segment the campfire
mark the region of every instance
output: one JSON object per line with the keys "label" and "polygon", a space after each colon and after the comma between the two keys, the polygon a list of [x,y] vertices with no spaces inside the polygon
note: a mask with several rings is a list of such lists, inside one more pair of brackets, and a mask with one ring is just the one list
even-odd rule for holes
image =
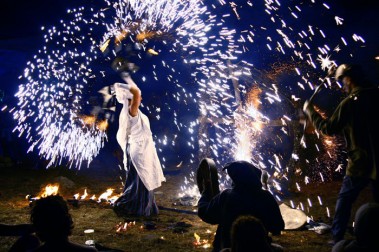
{"label": "campfire", "polygon": [[[109,204],[112,205],[117,199],[120,195],[120,194],[115,195],[113,194],[114,190],[115,189],[109,188],[97,198],[95,194],[90,197],[89,196],[87,189],[84,189],[84,191],[82,194],[78,193],[74,194],[72,198],[67,199],[67,202],[71,204],[76,207],[78,207],[79,203],[94,202],[100,203],[104,202]],[[59,184],[49,184],[43,188],[37,195],[38,196],[27,195],[26,198],[30,203],[31,204],[35,201],[41,198],[43,198],[52,195],[57,195],[59,192]]]}
{"label": "campfire", "polygon": [[58,193],[59,188],[59,184],[48,184],[38,195],[33,197],[32,195],[27,195],[26,198],[28,200],[31,202],[32,202],[41,198],[43,198],[52,195],[57,195]]}

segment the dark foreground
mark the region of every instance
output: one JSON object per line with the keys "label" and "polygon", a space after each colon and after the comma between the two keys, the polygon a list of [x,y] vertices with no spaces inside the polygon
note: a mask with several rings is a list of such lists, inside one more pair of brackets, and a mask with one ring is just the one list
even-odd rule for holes
{"label": "dark foreground", "polygon": [[[57,168],[45,170],[36,170],[24,168],[0,167],[0,223],[13,224],[29,222],[29,215],[30,207],[26,195],[35,195],[48,184],[57,181],[61,182],[59,192],[64,198],[68,199],[75,224],[71,240],[83,244],[88,237],[83,230],[94,229],[93,239],[99,244],[106,247],[126,251],[211,251],[211,248],[203,248],[211,243],[216,227],[203,222],[197,217],[194,206],[184,206],[179,200],[180,186],[184,182],[185,171],[170,172],[166,174],[167,181],[156,192],[157,203],[163,208],[157,217],[147,218],[130,218],[126,219],[116,216],[109,204],[105,202],[99,202],[88,199],[77,202],[71,200],[76,193],[83,194],[86,188],[90,198],[94,193],[97,197],[109,188],[113,188],[117,194],[120,190],[120,173],[116,170],[95,170],[87,169],[78,171],[65,168]],[[288,199],[283,200],[287,203],[290,199],[297,205],[302,202],[306,213],[316,221],[330,224],[331,220],[327,213],[327,207],[333,216],[334,205],[339,187],[340,181],[304,185],[300,192],[292,193]],[[274,237],[274,241],[282,245],[288,252],[303,251],[313,251],[322,252],[331,251],[331,247],[326,243],[330,238],[330,233],[320,234],[305,228],[299,230],[284,231],[280,237]],[[16,239],[13,237],[0,237],[0,251],[7,251]],[[370,199],[370,193],[366,190],[355,205],[354,212],[360,204]],[[200,240],[201,245],[196,243],[196,234]],[[308,199],[312,201],[312,207],[307,203]],[[317,196],[321,196],[321,203],[317,200]],[[120,229],[121,225],[124,228],[127,223],[126,229]]]}

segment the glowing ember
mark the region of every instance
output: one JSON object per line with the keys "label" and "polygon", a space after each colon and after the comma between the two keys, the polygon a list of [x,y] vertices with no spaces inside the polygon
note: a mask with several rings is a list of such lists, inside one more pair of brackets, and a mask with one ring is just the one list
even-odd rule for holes
{"label": "glowing ember", "polygon": [[199,235],[196,233],[194,233],[195,240],[194,245],[200,247],[206,248],[210,248],[211,247],[211,243],[210,245],[209,240],[203,239],[201,239]]}
{"label": "glowing ember", "polygon": [[118,233],[122,232],[126,232],[128,229],[129,228],[133,228],[131,227],[135,226],[136,222],[134,221],[130,221],[132,222],[125,222],[123,223],[121,222],[116,225],[116,232]]}

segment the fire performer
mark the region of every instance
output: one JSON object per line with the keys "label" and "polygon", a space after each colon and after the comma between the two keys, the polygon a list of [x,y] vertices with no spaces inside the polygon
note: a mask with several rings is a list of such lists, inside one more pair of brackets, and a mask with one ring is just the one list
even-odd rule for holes
{"label": "fire performer", "polygon": [[119,116],[119,128],[117,134],[117,140],[123,151],[123,163],[127,176],[123,193],[114,203],[114,211],[119,215],[125,215],[148,216],[158,214],[158,208],[155,199],[153,190],[161,186],[161,182],[165,181],[162,169],[153,140],[148,117],[142,113],[139,109],[141,102],[141,91],[132,79],[129,74],[124,72],[122,75],[126,83],[115,83],[114,86],[117,101],[123,105],[122,109]]}
{"label": "fire performer", "polygon": [[[213,251],[219,251],[223,249],[231,247],[231,237],[230,233],[233,222],[241,215],[251,215],[259,219],[263,224],[266,230],[273,235],[280,235],[285,225],[278,205],[273,195],[268,191],[263,189],[261,179],[262,171],[247,161],[236,161],[226,164],[223,170],[226,170],[232,181],[232,188],[219,192],[217,171],[212,160],[207,158],[202,160],[197,171],[197,181],[201,197],[198,203],[198,216],[204,221],[211,224],[218,224],[215,238],[213,242]],[[282,248],[278,245],[277,249]]]}
{"label": "fire performer", "polygon": [[343,239],[350,218],[352,206],[361,191],[371,182],[375,201],[379,203],[379,185],[377,176],[378,172],[379,144],[379,132],[377,128],[376,118],[377,110],[379,103],[379,89],[368,82],[362,69],[359,65],[343,64],[336,69],[335,75],[335,79],[343,84],[343,90],[348,96],[342,100],[330,118],[324,119],[314,108],[312,102],[307,101],[304,103],[303,110],[316,129],[322,133],[327,135],[331,135],[340,133],[344,136],[346,144],[348,161],[345,174],[336,204],[335,213],[333,220],[332,229],[333,241],[328,242],[331,244],[335,243]]}

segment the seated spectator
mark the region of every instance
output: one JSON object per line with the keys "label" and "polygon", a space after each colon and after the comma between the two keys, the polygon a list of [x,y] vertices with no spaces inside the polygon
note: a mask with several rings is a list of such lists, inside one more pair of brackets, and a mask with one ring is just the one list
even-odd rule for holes
{"label": "seated spectator", "polygon": [[379,203],[366,203],[359,208],[356,213],[355,218],[355,222],[354,229],[355,239],[351,240],[342,240],[337,243],[333,246],[332,252],[358,252],[379,251]]}
{"label": "seated spectator", "polygon": [[251,251],[268,252],[283,251],[282,247],[276,244],[271,244],[271,237],[269,237],[268,233],[259,219],[253,216],[248,215],[244,215],[239,217],[233,222],[231,230],[231,248],[226,248],[221,250],[221,252],[247,252]]}
{"label": "seated spectator", "polygon": [[74,252],[97,251],[97,249],[95,248],[70,242],[68,237],[69,237],[74,226],[66,201],[61,196],[58,195],[54,196],[50,196],[37,200],[31,211],[31,220],[34,226],[37,235],[44,244],[32,251],[39,252],[62,252]]}
{"label": "seated spectator", "polygon": [[[217,174],[212,173],[206,178],[201,178],[201,176],[197,176],[199,188],[201,195],[198,204],[198,216],[204,221],[211,224],[218,224],[215,238],[213,242],[213,251],[219,251],[222,249],[231,247],[230,232],[232,224],[240,215],[252,215],[261,220],[265,229],[273,235],[279,235],[284,228],[284,222],[278,205],[274,197],[269,191],[262,189],[261,176],[263,172],[250,163],[245,161],[235,161],[225,165],[223,169],[227,171],[232,181],[232,187],[214,195],[208,191],[218,191],[211,186],[217,179]],[[200,164],[199,168],[197,172],[206,176],[204,171],[203,160]],[[203,181],[204,185],[199,185],[199,181]]]}

